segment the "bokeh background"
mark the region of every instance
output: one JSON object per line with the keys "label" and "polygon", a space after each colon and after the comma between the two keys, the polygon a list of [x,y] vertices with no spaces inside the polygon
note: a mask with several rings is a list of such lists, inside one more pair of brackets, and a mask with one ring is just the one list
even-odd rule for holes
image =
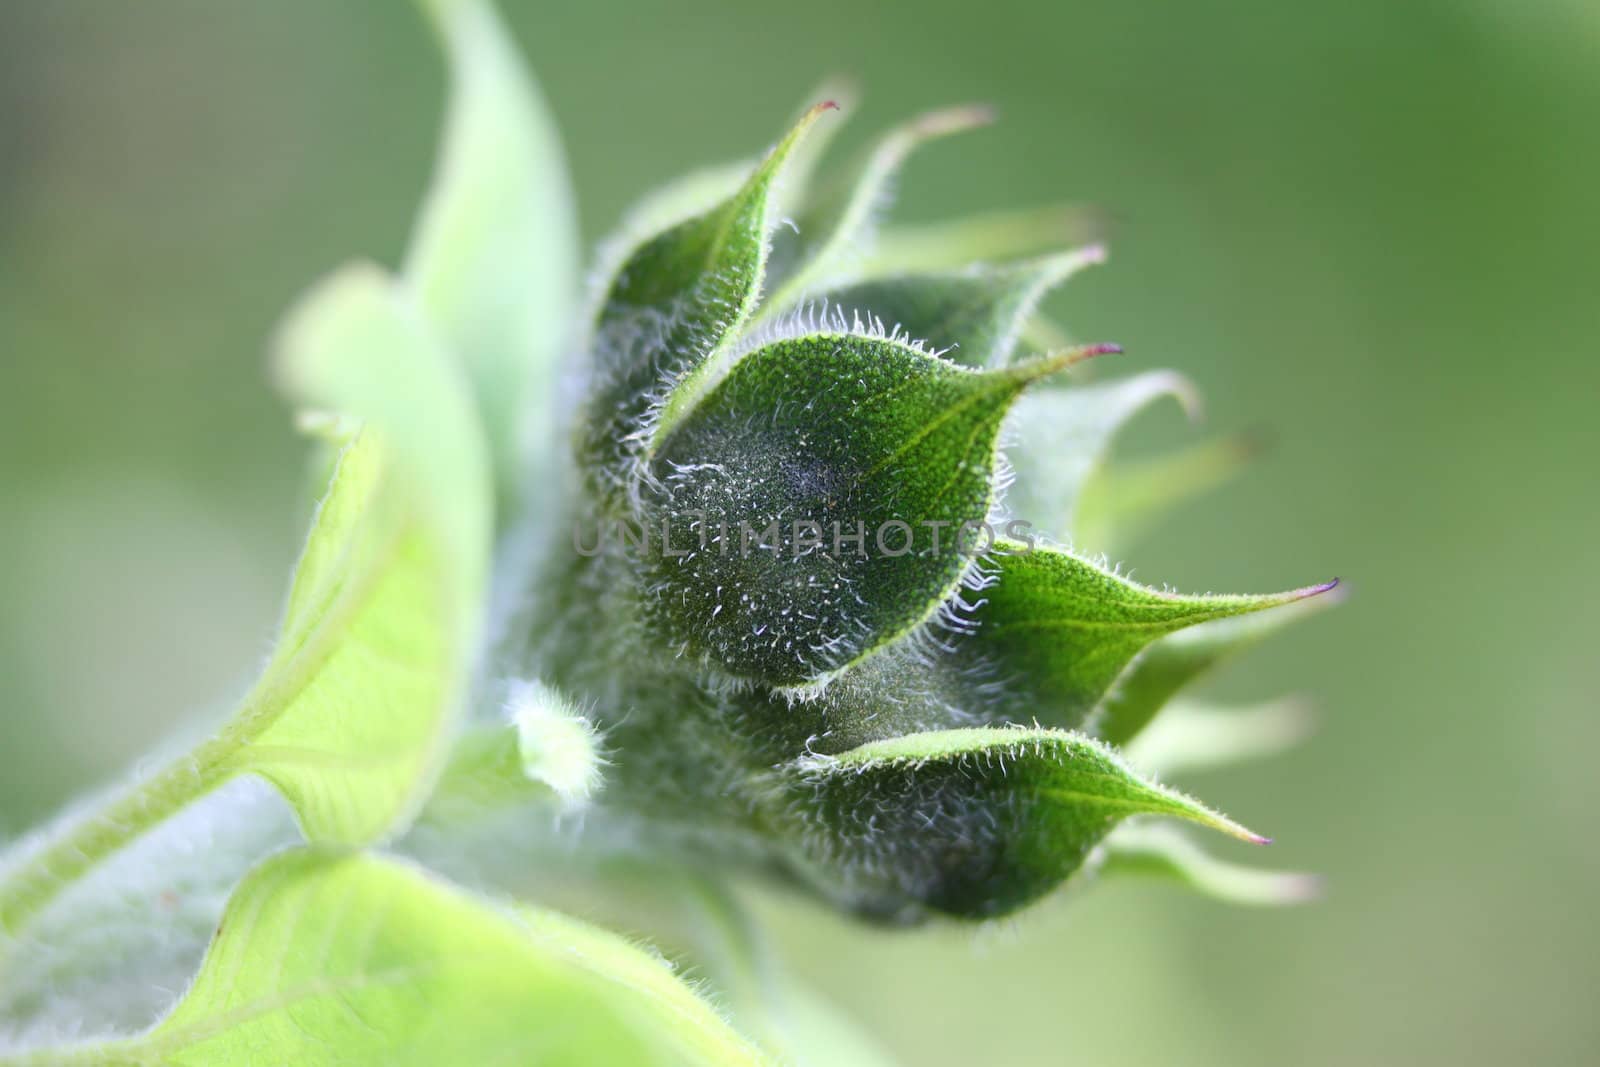
{"label": "bokeh background", "polygon": [[[1079,335],[1125,342],[1124,369],[1179,366],[1206,389],[1213,428],[1269,427],[1278,445],[1247,477],[1183,509],[1127,553],[1136,575],[1193,589],[1274,589],[1342,575],[1350,602],[1278,638],[1207,682],[1209,694],[1239,700],[1300,691],[1321,708],[1321,733],[1291,756],[1196,781],[1205,798],[1279,838],[1263,859],[1327,874],[1327,899],[1299,910],[1240,911],[1139,882],[1047,904],[1003,927],[879,934],[774,897],[762,906],[789,958],[891,1048],[915,1063],[1258,1064],[1592,1062],[1600,1043],[1596,755],[1600,712],[1600,416],[1600,8],[1588,0],[1057,2],[543,4],[507,1],[508,13],[564,126],[587,238],[598,238],[648,185],[704,162],[745,156],[769,142],[806,88],[830,72],[857,75],[867,95],[843,142],[928,106],[978,100],[998,106],[999,126],[927,149],[903,181],[902,218],[1075,199],[1103,204],[1115,220],[1113,264],[1075,281],[1050,305]],[[5,1],[0,28],[0,834],[16,832],[144,754],[170,728],[234,694],[265,654],[297,539],[304,450],[263,380],[263,346],[278,312],[313,278],[355,253],[395,262],[428,170],[444,87],[432,40],[410,6],[394,2]],[[1132,443],[1177,435],[1180,416],[1148,415]]]}

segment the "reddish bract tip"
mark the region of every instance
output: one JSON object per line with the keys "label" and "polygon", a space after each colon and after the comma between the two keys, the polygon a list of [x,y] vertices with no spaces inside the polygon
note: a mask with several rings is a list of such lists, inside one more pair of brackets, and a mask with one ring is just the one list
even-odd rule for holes
{"label": "reddish bract tip", "polygon": [[1340,579],[1336,577],[1326,582],[1305,587],[1295,591],[1295,598],[1300,599],[1308,598],[1332,591],[1340,586]]}
{"label": "reddish bract tip", "polygon": [[834,100],[830,99],[822,102],[815,106],[814,111],[836,111],[841,110],[840,104]]}

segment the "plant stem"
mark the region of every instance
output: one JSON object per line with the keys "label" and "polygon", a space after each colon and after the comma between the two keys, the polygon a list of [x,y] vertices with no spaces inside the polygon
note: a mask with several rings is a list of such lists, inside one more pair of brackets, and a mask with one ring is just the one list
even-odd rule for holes
{"label": "plant stem", "polygon": [[226,733],[186,752],[149,778],[120,788],[113,798],[89,811],[71,813],[42,832],[38,841],[22,847],[20,862],[0,880],[0,934],[15,938],[64,889],[113,854],[231,775],[225,757],[236,749],[237,740]]}

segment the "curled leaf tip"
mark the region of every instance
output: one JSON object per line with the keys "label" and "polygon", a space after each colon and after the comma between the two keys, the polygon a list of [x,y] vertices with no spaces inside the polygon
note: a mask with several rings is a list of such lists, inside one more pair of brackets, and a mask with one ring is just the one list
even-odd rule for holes
{"label": "curled leaf tip", "polygon": [[1123,346],[1113,343],[1096,343],[1067,348],[1036,358],[1013,364],[1006,372],[1026,384],[1070,368],[1089,359],[1102,355],[1123,353]]}
{"label": "curled leaf tip", "polygon": [[1293,591],[1288,595],[1291,600],[1302,600],[1334,591],[1340,587],[1341,581],[1339,577],[1333,577],[1327,581],[1311,585]]}
{"label": "curled leaf tip", "polygon": [[835,100],[830,98],[813,105],[804,113],[768,156],[768,167],[785,159],[824,113],[841,110],[840,104]]}
{"label": "curled leaf tip", "polygon": [[997,116],[994,107],[982,104],[970,104],[957,106],[927,113],[914,120],[909,129],[914,136],[921,138],[936,137],[993,124]]}

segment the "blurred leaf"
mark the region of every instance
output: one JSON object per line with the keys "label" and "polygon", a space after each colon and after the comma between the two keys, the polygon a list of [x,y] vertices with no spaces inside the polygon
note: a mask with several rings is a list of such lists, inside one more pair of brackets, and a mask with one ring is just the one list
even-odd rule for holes
{"label": "blurred leaf", "polygon": [[1105,839],[1105,860],[1098,872],[1103,878],[1130,875],[1161,878],[1183,884],[1211,898],[1228,903],[1253,906],[1281,906],[1307,902],[1317,896],[1320,883],[1315,876],[1300,873],[1263,870],[1224,861],[1208,854],[1177,827],[1137,821],[1122,824]]}
{"label": "blurred leaf", "polygon": [[865,281],[826,294],[828,303],[868,316],[894,331],[903,331],[941,350],[952,360],[973,367],[1000,367],[1010,361],[1014,349],[1041,296],[1081,269],[1103,260],[1105,251],[1098,245],[1015,264],[993,266],[981,264],[942,274],[910,274]]}
{"label": "blurred leaf", "polygon": [[[840,121],[827,122],[815,128],[791,150],[785,169],[780,209],[791,217],[801,211],[811,198],[812,182],[829,148],[860,102],[860,90],[855,78],[834,74],[824,78],[807,92],[791,117],[791,125],[805,120],[806,116],[820,104],[830,104],[840,112]],[[775,229],[767,263],[767,289],[772,290],[777,276],[775,270],[785,232],[793,233],[795,228],[791,225]]]}
{"label": "blurred leaf", "polygon": [[1126,747],[1128,758],[1138,765],[1168,776],[1277,755],[1310,736],[1314,725],[1314,717],[1306,703],[1293,698],[1236,708],[1224,708],[1185,699],[1171,702],[1158,717]]}
{"label": "blurred leaf", "polygon": [[[795,126],[733,196],[718,207],[677,224],[644,242],[618,267],[601,308],[592,344],[591,392],[585,415],[582,454],[596,489],[608,496],[625,487],[631,460],[653,433],[657,443],[670,433],[677,420],[724,372],[725,347],[750,314],[761,287],[772,212],[773,187],[788,155],[825,108],[820,104]],[[657,412],[669,387],[673,397]]]}
{"label": "blurred leaf", "polygon": [[[894,1062],[878,1041],[827,999],[788,974],[783,961],[774,956],[761,929],[726,883],[699,872],[680,872],[668,881],[683,889],[690,911],[695,971],[703,972],[744,1032],[750,1033],[790,1067],[886,1067]],[[660,887],[662,879],[657,875],[653,883]]]}
{"label": "blurred leaf", "polygon": [[761,308],[760,317],[768,318],[827,286],[832,278],[848,274],[850,261],[862,258],[869,249],[879,217],[887,208],[893,180],[910,154],[928,141],[983,125],[993,120],[989,109],[969,106],[930,112],[889,132],[851,169],[807,198],[792,230],[779,230],[774,239],[769,285],[774,294]]}
{"label": "blurred leaf", "polygon": [[1020,399],[1007,422],[1007,434],[1018,443],[1006,452],[1016,475],[1004,498],[1006,513],[1040,530],[1064,536],[1072,535],[1077,548],[1101,546],[1077,543],[1079,506],[1085,490],[1109,452],[1113,438],[1131,417],[1160,397],[1175,396],[1191,414],[1199,407],[1193,384],[1173,371],[1156,371],[1107,382],[1037,391]]}
{"label": "blurred leaf", "polygon": [[155,774],[129,786],[97,811],[70,817],[23,846],[0,882],[0,928],[14,933],[75,879],[179,809],[239,773],[259,773],[286,794],[308,839],[357,845],[383,838],[408,822],[430,789],[471,667],[490,536],[489,466],[466,388],[387,278],[368,268],[355,268],[336,275],[305,300],[284,331],[278,367],[288,389],[297,396],[362,418],[365,428],[343,452],[294,576],[276,650],[256,684],[222,731]]}
{"label": "blurred leaf", "polygon": [[994,916],[1016,910],[1054,888],[1076,869],[1114,826],[1133,814],[1162,814],[1188,819],[1252,842],[1264,839],[1175,791],[1141,780],[1106,747],[1081,735],[1046,729],[955,729],[907,735],[865,745],[834,756],[809,756],[777,771],[781,823],[793,834],[794,861],[804,873],[837,898],[869,914],[900,920],[916,918],[925,910],[966,918]]}
{"label": "blurred leaf", "polygon": [[1330,586],[1318,585],[1271,595],[1180,595],[1143,587],[1066,551],[1041,547],[1025,552],[1019,544],[1001,542],[994,579],[971,614],[972,633],[951,640],[952,666],[971,688],[988,695],[987,711],[1017,722],[1037,721],[1059,728],[1085,728],[1091,715],[1132,661],[1153,642],[1198,624],[1279,608],[1326,591]]}
{"label": "blurred leaf", "polygon": [[991,506],[996,433],[1006,410],[1025,385],[1082,357],[1081,351],[983,374],[950,364],[894,339],[854,334],[841,322],[802,335],[773,340],[738,359],[729,375],[690,412],[651,465],[657,489],[646,529],[662,531],[666,541],[647,556],[644,583],[658,592],[645,605],[670,642],[731,673],[780,685],[799,685],[842,667],[920,625],[959,584],[977,548],[956,546],[958,527],[981,522]]}
{"label": "blurred leaf", "polygon": [[[1118,682],[1116,691],[1104,704],[1105,713],[1093,732],[1109,743],[1119,747],[1128,745],[1151,721],[1160,709],[1180,690],[1219,661],[1246,648],[1285,625],[1338,602],[1338,594],[1303,598],[1261,615],[1216,621],[1165,637],[1153,645]],[[1312,591],[1333,590],[1337,579],[1323,587],[1312,587]]]}
{"label": "blurred leaf", "polygon": [[393,859],[296,851],[276,856],[252,872],[235,892],[193,985],[169,1015],[149,1032],[125,1039],[33,1052],[16,1061],[36,1064],[243,1063],[350,1064],[534,1063],[743,1064],[764,1062],[759,1052],[735,1033],[659,960],[608,933],[553,913],[504,911]]}
{"label": "blurred leaf", "polygon": [[1152,459],[1107,464],[1092,471],[1081,486],[1071,532],[1076,543],[1108,550],[1114,543],[1124,544],[1172,508],[1188,500],[1207,494],[1240,472],[1263,448],[1258,435],[1240,434],[1201,442]]}
{"label": "blurred leaf", "polygon": [[948,221],[884,226],[868,256],[843,281],[959,269],[976,262],[999,262],[1044,254],[1099,241],[1104,227],[1097,211],[1082,206],[1060,205],[1005,211]]}
{"label": "blurred leaf", "polygon": [[404,275],[452,352],[468,366],[504,496],[513,500],[537,482],[528,466],[552,428],[528,420],[549,418],[558,357],[568,339],[580,269],[575,210],[556,127],[509,34],[488,0],[419,0],[435,22],[448,54],[451,92],[436,169],[406,256]]}

